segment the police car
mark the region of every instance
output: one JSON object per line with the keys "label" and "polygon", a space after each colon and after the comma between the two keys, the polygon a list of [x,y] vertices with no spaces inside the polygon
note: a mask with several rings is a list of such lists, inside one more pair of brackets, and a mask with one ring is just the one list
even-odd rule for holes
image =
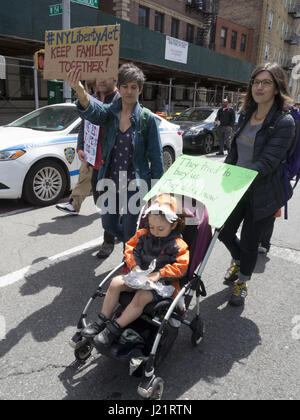
{"label": "police car", "polygon": [[[77,137],[81,120],[74,104],[65,103],[42,107],[28,114],[5,126],[0,126],[0,199],[17,199],[21,197],[31,204],[39,206],[52,205],[75,186],[78,178],[80,163],[76,151]],[[166,170],[182,152],[182,138],[179,127],[157,116],[163,148],[164,165]]]}

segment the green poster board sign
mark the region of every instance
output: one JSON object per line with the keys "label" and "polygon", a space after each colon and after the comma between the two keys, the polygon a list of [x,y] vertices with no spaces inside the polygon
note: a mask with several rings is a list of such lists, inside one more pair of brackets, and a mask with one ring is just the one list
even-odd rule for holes
{"label": "green poster board sign", "polygon": [[241,198],[247,190],[257,175],[256,171],[245,169],[240,167],[222,163],[217,161],[213,161],[207,158],[200,158],[196,156],[180,155],[169,169],[147,194],[144,198],[146,201],[159,193],[170,193],[188,196],[196,199],[204,204],[207,208],[209,216],[209,223],[216,228],[221,228]]}

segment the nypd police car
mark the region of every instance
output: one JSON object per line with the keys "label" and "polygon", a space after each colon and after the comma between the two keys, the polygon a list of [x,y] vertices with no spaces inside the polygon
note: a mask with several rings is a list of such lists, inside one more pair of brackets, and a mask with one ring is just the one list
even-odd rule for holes
{"label": "nypd police car", "polygon": [[[81,120],[74,104],[65,103],[42,107],[28,114],[5,126],[0,126],[0,199],[17,199],[21,197],[31,204],[41,206],[54,204],[66,193],[74,187],[78,179],[80,163],[76,153],[77,137]],[[166,170],[182,152],[182,138],[179,127],[157,116],[163,148],[164,165]]]}

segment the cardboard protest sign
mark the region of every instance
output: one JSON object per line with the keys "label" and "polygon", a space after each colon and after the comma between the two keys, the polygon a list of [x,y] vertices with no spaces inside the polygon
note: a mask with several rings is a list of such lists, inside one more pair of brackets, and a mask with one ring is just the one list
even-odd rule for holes
{"label": "cardboard protest sign", "polygon": [[90,80],[95,79],[100,80],[104,80],[110,77],[117,78],[119,62],[120,25],[112,25],[108,26],[84,27],[57,31],[46,31],[45,36],[45,56],[44,79],[60,79],[65,80],[68,72],[72,69],[81,69],[81,80]]}
{"label": "cardboard protest sign", "polygon": [[216,228],[221,228],[257,175],[256,171],[250,170],[243,168],[195,156],[181,155],[148,193],[144,198],[145,202],[158,193],[172,193],[194,198],[204,204],[207,208],[209,216],[209,223]]}

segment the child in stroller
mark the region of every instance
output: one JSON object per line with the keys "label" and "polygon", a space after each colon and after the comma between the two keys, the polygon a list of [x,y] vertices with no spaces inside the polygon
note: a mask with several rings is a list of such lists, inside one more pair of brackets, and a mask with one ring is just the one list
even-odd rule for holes
{"label": "child in stroller", "polygon": [[[160,194],[150,205],[144,213],[145,227],[141,229],[125,244],[125,262],[129,270],[146,270],[154,259],[156,260],[155,271],[146,275],[151,282],[171,283],[174,289],[173,298],[177,295],[180,290],[179,278],[183,277],[187,271],[189,263],[189,252],[187,244],[183,240],[181,234],[184,228],[184,215],[177,215],[177,204],[175,199],[167,194]],[[120,275],[113,278],[107,292],[97,321],[83,329],[81,336],[92,340],[96,348],[103,346],[108,347],[119,338],[126,327],[141,316],[146,305],[152,302],[158,302],[162,298],[156,290],[145,290],[141,289],[137,291],[127,285],[124,276]],[[115,308],[122,292],[135,292],[134,296],[129,304],[117,319],[111,320]]]}
{"label": "child in stroller", "polygon": [[[167,194],[161,194],[146,210],[146,217],[141,221],[150,220],[150,225],[144,229],[158,245],[174,235],[174,240],[169,242],[179,249],[176,243],[180,243],[183,258],[180,264],[175,258],[171,263],[168,253],[168,246],[159,257],[164,268],[157,271],[166,279],[169,273],[174,273],[169,278],[175,287],[175,292],[171,298],[159,298],[154,292],[149,298],[149,292],[135,316],[143,309],[142,315],[128,326],[119,339],[115,339],[126,320],[121,324],[120,308],[124,313],[137,293],[131,292],[124,292],[120,293],[119,305],[112,317],[118,324],[112,335],[110,330],[103,334],[108,325],[113,325],[113,321],[104,321],[110,315],[107,311],[104,318],[101,314],[97,323],[87,324],[88,310],[97,298],[107,296],[102,287],[124,266],[124,261],[112,270],[102,281],[97,290],[91,297],[84,308],[77,325],[77,331],[70,343],[75,350],[76,361],[81,364],[88,360],[95,346],[102,355],[122,362],[129,363],[129,374],[142,378],[138,388],[138,394],[145,399],[160,399],[163,391],[164,383],[163,379],[155,375],[155,370],[169,353],[178,335],[179,328],[183,323],[192,330],[191,341],[192,346],[197,346],[202,340],[204,333],[204,324],[200,315],[200,296],[206,296],[205,287],[201,277],[203,271],[217,238],[212,238],[206,207],[198,202],[191,201],[183,205],[185,225],[181,240],[178,230],[182,226],[182,217],[175,213],[176,205],[172,198]],[[147,241],[147,235],[141,235],[137,234],[128,242],[125,256],[128,266],[133,269],[137,264],[142,268],[147,267],[152,257],[151,252],[149,261],[144,266],[140,256],[144,257],[149,253],[144,253],[142,244],[152,243]],[[159,232],[151,236],[151,228],[160,227],[152,224],[151,214],[155,209],[164,207],[160,218],[171,231],[168,237]],[[136,340],[134,343],[124,342],[123,337],[128,331],[137,333],[143,340],[143,344]],[[188,320],[188,312],[192,299],[196,294],[196,310],[192,320]],[[109,345],[104,345],[112,340],[107,340],[107,336],[115,340]],[[153,272],[149,279],[159,275]],[[145,305],[151,296],[151,303]],[[174,263],[178,270],[174,272]],[[181,258],[176,251],[175,256]],[[180,203],[178,196],[176,203]],[[183,201],[185,196],[180,196]],[[101,307],[104,312],[105,306]]]}

